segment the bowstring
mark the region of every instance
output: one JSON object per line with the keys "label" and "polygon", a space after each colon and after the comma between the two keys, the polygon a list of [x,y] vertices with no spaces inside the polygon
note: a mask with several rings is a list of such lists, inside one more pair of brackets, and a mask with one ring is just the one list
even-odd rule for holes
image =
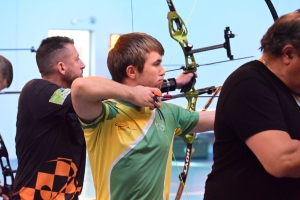
{"label": "bowstring", "polygon": [[[168,144],[172,153],[172,157],[174,160],[176,167],[177,170],[180,178],[179,178],[181,183],[183,184],[184,190],[185,193],[188,199],[188,200],[190,199],[187,190],[186,192],[185,184],[181,175],[181,172],[178,166],[178,163],[175,156],[173,149],[171,149],[171,144],[172,144],[170,139],[167,134],[167,130],[165,128],[165,130],[164,132],[167,139]],[[198,1],[199,0],[195,0],[186,22],[185,28],[187,27],[193,13],[195,8]],[[172,55],[166,70],[167,71],[174,57],[179,45],[180,40],[179,39],[175,45]],[[184,32],[183,30],[180,37],[180,38],[181,39]],[[164,126],[166,127],[166,125]],[[164,122],[165,124],[165,121]]]}
{"label": "bowstring", "polygon": [[[167,134],[167,128],[165,120],[165,118],[160,116],[163,116],[162,111],[158,108],[156,108],[159,114],[161,119],[164,119],[161,121],[163,121],[165,129],[164,130],[165,135],[169,146],[171,151],[172,157],[174,160],[176,167],[177,170],[179,174],[180,180],[180,181],[184,186],[184,188],[185,188],[185,184],[183,183],[183,179],[181,175],[180,169],[179,169],[175,155],[173,149],[171,149],[172,142],[171,141]],[[188,199],[189,200],[190,200],[189,196],[186,190],[184,189],[185,195],[186,193],[186,195]]]}

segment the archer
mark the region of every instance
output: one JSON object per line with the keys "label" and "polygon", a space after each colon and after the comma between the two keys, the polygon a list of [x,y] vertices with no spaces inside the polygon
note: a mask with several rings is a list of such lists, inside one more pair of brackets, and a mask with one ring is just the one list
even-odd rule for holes
{"label": "archer", "polygon": [[[169,199],[172,143],[174,136],[178,135],[184,138],[191,132],[201,132],[213,129],[214,121],[214,111],[207,111],[203,112],[189,111],[179,106],[154,100],[154,92],[159,91],[164,79],[165,71],[161,64],[164,50],[160,42],[149,35],[142,33],[129,33],[121,36],[114,47],[109,53],[107,61],[109,70],[113,80],[100,77],[77,78],[72,85],[72,99],[75,110],[81,120],[83,127],[87,144],[88,153],[92,171],[96,194],[96,199]],[[131,129],[121,129],[114,125],[121,124]],[[105,101],[101,99],[110,99]]]}

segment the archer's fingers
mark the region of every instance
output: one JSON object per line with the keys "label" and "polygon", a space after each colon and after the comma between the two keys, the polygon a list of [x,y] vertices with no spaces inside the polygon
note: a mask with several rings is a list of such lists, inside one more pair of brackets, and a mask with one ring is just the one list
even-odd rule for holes
{"label": "archer's fingers", "polygon": [[159,97],[155,95],[154,100],[154,105],[156,108],[160,108],[161,106],[161,97]]}

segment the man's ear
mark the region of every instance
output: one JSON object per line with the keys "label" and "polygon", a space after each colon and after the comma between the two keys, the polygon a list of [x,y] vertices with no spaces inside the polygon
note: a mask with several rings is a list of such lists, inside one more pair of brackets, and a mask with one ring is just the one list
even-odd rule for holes
{"label": "man's ear", "polygon": [[293,45],[289,45],[291,44],[284,46],[282,50],[282,57],[285,64],[289,64],[291,60],[295,56],[296,50]]}
{"label": "man's ear", "polygon": [[136,78],[137,74],[137,68],[132,65],[129,65],[126,69],[126,73],[129,78],[134,79]]}
{"label": "man's ear", "polygon": [[57,68],[60,73],[64,75],[66,74],[66,68],[63,62],[58,62],[57,64]]}

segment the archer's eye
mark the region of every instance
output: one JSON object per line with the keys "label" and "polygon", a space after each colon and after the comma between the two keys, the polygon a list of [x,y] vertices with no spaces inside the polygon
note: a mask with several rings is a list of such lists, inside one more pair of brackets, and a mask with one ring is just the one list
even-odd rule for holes
{"label": "archer's eye", "polygon": [[155,66],[160,66],[162,64],[160,63],[162,62],[158,61],[152,64]]}

